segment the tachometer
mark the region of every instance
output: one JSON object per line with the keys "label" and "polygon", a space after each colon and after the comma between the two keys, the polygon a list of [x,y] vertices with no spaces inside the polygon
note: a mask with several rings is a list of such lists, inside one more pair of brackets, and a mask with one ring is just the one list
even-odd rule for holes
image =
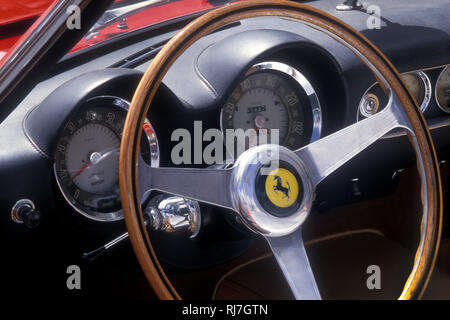
{"label": "tachometer", "polygon": [[[298,71],[292,67],[280,62],[264,62],[253,66],[232,93],[223,106],[221,114],[221,125],[225,139],[229,139],[228,129],[244,129],[242,130],[254,129],[259,138],[265,135],[264,140],[254,141],[236,141],[235,145],[245,143],[245,149],[262,141],[269,143],[277,143],[292,149],[296,149],[319,138],[321,129],[321,110],[318,98],[310,82]],[[271,133],[274,129],[278,130],[278,141],[271,141]]]}
{"label": "tachometer", "polygon": [[[121,136],[128,106],[128,102],[117,97],[97,97],[89,100],[78,110],[70,116],[63,129],[56,147],[55,158],[55,173],[58,184],[66,200],[79,212],[89,218],[99,221],[115,221],[123,218],[121,207],[118,170]],[[145,133],[141,145],[141,154],[146,162],[154,166],[158,165],[159,157],[156,137],[150,124],[146,121],[144,128]]]}
{"label": "tachometer", "polygon": [[438,105],[443,111],[450,113],[450,66],[447,66],[441,73],[439,77],[436,85],[435,94]]}
{"label": "tachometer", "polygon": [[431,85],[430,81],[428,77],[424,72],[419,71],[417,72],[413,72],[402,74],[402,77],[404,81],[413,95],[419,106],[421,112],[425,112],[430,100],[431,96]]}

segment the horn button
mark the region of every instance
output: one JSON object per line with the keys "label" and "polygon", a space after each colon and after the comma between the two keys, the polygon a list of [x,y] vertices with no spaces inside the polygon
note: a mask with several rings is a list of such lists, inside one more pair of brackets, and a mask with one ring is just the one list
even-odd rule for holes
{"label": "horn button", "polygon": [[274,145],[263,145],[249,149],[239,157],[233,169],[231,185],[231,193],[234,207],[236,208],[245,224],[252,230],[267,236],[282,236],[293,232],[304,222],[310,211],[313,198],[313,186],[301,159],[292,151],[282,146]]}
{"label": "horn button", "polygon": [[256,196],[260,204],[268,213],[277,217],[286,217],[295,213],[300,206],[303,195],[303,184],[299,176],[292,165],[284,161],[279,161],[279,167],[273,169],[267,174],[264,170],[271,166],[267,165],[261,167],[256,178],[255,185],[255,190]]}

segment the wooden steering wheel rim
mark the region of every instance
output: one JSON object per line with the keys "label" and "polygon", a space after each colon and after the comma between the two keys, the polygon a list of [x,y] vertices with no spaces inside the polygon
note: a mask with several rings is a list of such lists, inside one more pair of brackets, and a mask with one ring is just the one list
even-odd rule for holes
{"label": "wooden steering wheel rim", "polygon": [[[422,189],[422,203],[428,203],[427,219],[422,218],[421,229],[421,243],[416,253],[414,267],[404,287],[399,299],[412,299],[421,297],[431,276],[438,250],[442,220],[442,193],[437,158],[427,125],[412,96],[394,67],[382,53],[366,38],[355,29],[325,12],[306,5],[285,1],[246,1],[232,4],[213,10],[190,23],[174,36],[157,55],[145,73],[134,95],[124,128],[120,154],[120,165],[119,174],[122,204],[126,223],[132,245],[146,277],[159,299],[181,299],[160,265],[151,244],[146,230],[140,205],[137,182],[137,153],[142,131],[136,128],[142,128],[144,120],[154,96],[165,74],[177,58],[194,42],[213,31],[227,24],[247,18],[267,16],[276,16],[298,20],[338,38],[355,49],[364,57],[363,62],[372,64],[386,80],[399,99],[409,119],[417,141],[417,153],[423,161],[423,168],[420,170],[422,181],[426,181],[426,192]],[[423,199],[425,194],[428,199]]]}

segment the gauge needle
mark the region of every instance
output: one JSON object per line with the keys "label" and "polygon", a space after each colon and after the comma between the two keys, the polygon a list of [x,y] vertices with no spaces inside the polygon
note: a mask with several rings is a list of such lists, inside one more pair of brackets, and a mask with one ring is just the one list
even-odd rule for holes
{"label": "gauge needle", "polygon": [[72,178],[72,180],[73,180],[83,173],[92,163],[90,161],[86,163]]}
{"label": "gauge needle", "polygon": [[110,156],[112,154],[116,152],[118,152],[119,148],[115,148],[111,149],[107,149],[103,151],[103,153],[96,152],[92,153],[90,157],[90,161],[87,162],[72,178],[73,181],[76,178],[92,165],[96,166],[99,163]]}
{"label": "gauge needle", "polygon": [[95,166],[97,165],[106,159],[110,157],[110,156],[119,152],[119,150],[118,148],[115,148],[111,149],[107,149],[102,152],[103,153],[95,152],[93,153],[90,158],[90,162]]}

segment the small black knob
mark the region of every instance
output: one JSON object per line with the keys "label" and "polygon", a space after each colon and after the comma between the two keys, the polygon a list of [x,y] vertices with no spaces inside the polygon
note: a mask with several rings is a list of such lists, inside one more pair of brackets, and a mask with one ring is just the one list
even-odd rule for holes
{"label": "small black knob", "polygon": [[18,211],[18,216],[22,221],[26,227],[32,229],[37,227],[40,223],[41,217],[41,213],[35,209],[28,205],[23,205]]}

